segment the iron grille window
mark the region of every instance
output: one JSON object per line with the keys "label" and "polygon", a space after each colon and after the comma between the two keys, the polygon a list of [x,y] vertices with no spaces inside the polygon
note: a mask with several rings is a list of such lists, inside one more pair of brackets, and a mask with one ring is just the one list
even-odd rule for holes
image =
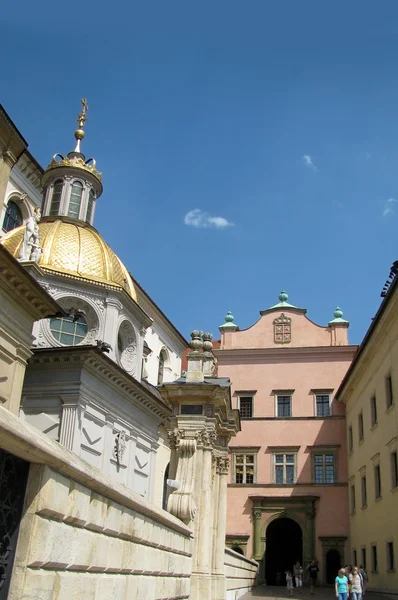
{"label": "iron grille window", "polygon": [[395,451],[391,453],[391,467],[392,485],[392,489],[398,487],[398,462],[397,451]]}
{"label": "iron grille window", "polygon": [[291,396],[289,395],[278,395],[277,400],[277,416],[280,417],[291,417]]}
{"label": "iron grille window", "polygon": [[318,395],[317,393],[316,398],[316,416],[321,417],[325,417],[330,416],[330,396],[328,395]]}
{"label": "iron grille window", "polygon": [[279,454],[274,454],[274,483],[280,485],[289,484],[293,484],[295,481],[296,454],[292,453],[283,453]]}
{"label": "iron grille window", "polygon": [[72,317],[54,317],[50,319],[50,329],[53,336],[63,345],[76,345],[82,342],[86,337],[88,330],[87,322],[83,317],[79,317],[75,322]]}
{"label": "iron grille window", "polygon": [[371,399],[370,403],[371,413],[371,422],[372,426],[376,424],[377,424],[377,405],[376,396],[373,396]]}
{"label": "iron grille window", "polygon": [[80,207],[83,191],[83,185],[78,181],[76,181],[72,184],[68,212],[68,216],[75,218],[79,218]]}
{"label": "iron grille window", "polygon": [[251,418],[253,415],[253,398],[249,396],[241,396],[239,399],[239,410],[241,418]]}
{"label": "iron grille window", "polygon": [[381,497],[381,482],[380,465],[378,464],[379,465],[375,465],[374,469],[375,489],[375,498],[377,499]]}
{"label": "iron grille window", "polygon": [[358,431],[359,439],[361,442],[364,438],[364,427],[363,418],[363,414],[361,411],[358,416]]}
{"label": "iron grille window", "polygon": [[394,549],[393,542],[388,542],[387,545],[387,567],[389,571],[393,571],[395,567],[394,558]]}
{"label": "iron grille window", "polygon": [[351,513],[354,513],[356,508],[355,488],[355,487],[354,483],[352,486],[351,484]]}
{"label": "iron grille window", "polygon": [[378,568],[377,545],[373,545],[371,546],[372,558],[372,570],[373,572],[377,572]]}
{"label": "iron grille window", "polygon": [[240,484],[249,484],[254,483],[255,454],[235,454],[234,458],[235,460],[235,483]]}
{"label": "iron grille window", "polygon": [[3,223],[3,230],[6,232],[10,231],[15,228],[23,224],[22,214],[21,211],[16,203],[9,199],[7,206],[5,215]]}
{"label": "iron grille window", "polygon": [[361,498],[362,508],[366,507],[367,505],[367,487],[366,476],[362,476],[361,481]]}
{"label": "iron grille window", "polygon": [[332,453],[322,453],[318,454],[314,454],[313,460],[314,462],[314,482],[320,484],[330,484],[335,483],[335,455]]}
{"label": "iron grille window", "polygon": [[386,378],[386,397],[387,409],[391,407],[393,403],[393,393],[392,378],[389,374]]}
{"label": "iron grille window", "polygon": [[59,214],[60,204],[62,195],[63,185],[63,181],[61,180],[57,180],[54,184],[53,189],[50,209],[50,213],[49,211],[50,216],[54,216]]}

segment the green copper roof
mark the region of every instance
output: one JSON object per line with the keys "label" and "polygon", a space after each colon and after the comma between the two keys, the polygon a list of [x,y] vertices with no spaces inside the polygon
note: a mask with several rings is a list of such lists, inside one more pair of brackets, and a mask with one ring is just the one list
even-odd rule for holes
{"label": "green copper roof", "polygon": [[343,319],[343,312],[340,307],[337,307],[334,312],[334,316],[335,318],[329,322],[329,325],[338,323],[345,324],[349,324],[349,321]]}
{"label": "green copper roof", "polygon": [[225,323],[220,326],[219,327],[220,330],[229,330],[227,329],[236,330],[240,328],[234,323],[234,317],[231,312],[232,311],[228,311],[225,317]]}
{"label": "green copper roof", "polygon": [[261,315],[267,314],[269,312],[274,310],[285,309],[293,309],[297,311],[303,312],[304,314],[306,313],[306,309],[302,309],[296,306],[289,303],[288,300],[288,295],[286,291],[282,290],[279,295],[279,302],[265,310],[261,311],[260,312]]}

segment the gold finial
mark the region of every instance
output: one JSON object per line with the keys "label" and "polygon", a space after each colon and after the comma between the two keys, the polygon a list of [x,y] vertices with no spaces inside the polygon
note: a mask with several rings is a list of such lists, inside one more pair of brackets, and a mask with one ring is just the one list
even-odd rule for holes
{"label": "gold finial", "polygon": [[87,116],[88,106],[86,98],[81,98],[82,109],[80,113],[77,118],[78,128],[75,132],[75,138],[77,141],[76,146],[74,151],[80,153],[80,141],[84,138],[85,134],[83,129],[86,119],[87,121]]}

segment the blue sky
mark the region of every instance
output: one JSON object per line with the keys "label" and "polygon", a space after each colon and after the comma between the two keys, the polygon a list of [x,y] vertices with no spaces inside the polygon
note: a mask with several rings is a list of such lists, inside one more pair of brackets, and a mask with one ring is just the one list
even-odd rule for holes
{"label": "blue sky", "polygon": [[216,337],[226,311],[231,309],[241,329],[257,321],[259,311],[275,303],[281,287],[287,289],[291,303],[307,308],[310,319],[326,325],[338,304],[351,324],[350,342],[359,343],[380,303],[379,294],[397,253],[398,185],[398,6],[396,0],[335,2],[269,0],[200,2],[99,2],[78,5],[43,1],[37,4],[25,1],[2,7],[2,35],[1,102],[30,144],[29,149],[44,166],[54,153],[71,151],[80,97],[88,97],[89,113],[83,150],[87,156],[94,156],[103,175],[104,191],[97,208],[95,225],[135,276],[186,337],[193,327],[211,331]]}

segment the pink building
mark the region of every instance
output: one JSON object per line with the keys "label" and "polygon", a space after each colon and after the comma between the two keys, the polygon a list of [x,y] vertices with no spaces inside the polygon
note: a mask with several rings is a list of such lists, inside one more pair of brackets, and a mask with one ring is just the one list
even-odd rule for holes
{"label": "pink building", "polygon": [[260,562],[260,579],[270,584],[277,583],[284,571],[291,568],[297,559],[306,567],[314,557],[319,561],[319,580],[324,583],[334,581],[337,568],[347,560],[346,543],[349,529],[348,512],[346,446],[344,406],[334,400],[334,395],[351,362],[357,347],[348,344],[348,324],[339,308],[335,312],[335,318],[326,326],[319,326],[307,318],[305,310],[287,303],[288,295],[283,290],[279,297],[279,303],[260,312],[261,318],[247,330],[239,330],[230,312],[221,328],[221,348],[214,351],[218,361],[218,375],[231,377],[233,406],[240,409],[242,431],[230,442],[230,481],[228,489],[227,544]]}

